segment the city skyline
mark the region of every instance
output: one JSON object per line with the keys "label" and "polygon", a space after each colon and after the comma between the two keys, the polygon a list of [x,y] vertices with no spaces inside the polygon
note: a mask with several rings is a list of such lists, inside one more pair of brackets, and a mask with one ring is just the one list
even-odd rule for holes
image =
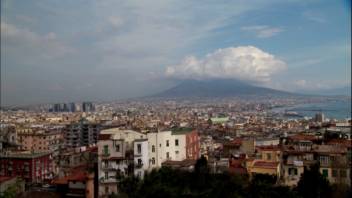
{"label": "city skyline", "polygon": [[250,3],[243,1],[220,1],[203,3],[183,1],[163,1],[143,2],[135,1],[121,2],[117,1],[65,2],[29,2],[1,1],[1,105],[11,105],[91,100],[91,101],[119,99],[149,95],[170,88],[184,79],[228,78],[241,80],[280,90],[309,92],[317,90],[338,88],[350,85],[351,61],[351,26],[349,1],[292,1],[284,2],[274,1],[254,1]]}

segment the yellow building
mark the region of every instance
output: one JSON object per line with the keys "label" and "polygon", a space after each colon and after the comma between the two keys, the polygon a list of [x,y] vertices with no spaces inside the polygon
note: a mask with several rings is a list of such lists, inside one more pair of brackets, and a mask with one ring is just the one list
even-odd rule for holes
{"label": "yellow building", "polygon": [[281,170],[280,163],[278,162],[271,162],[260,160],[249,160],[251,161],[247,161],[247,170],[250,176],[251,176],[255,174],[264,174],[275,175],[279,179],[281,175]]}

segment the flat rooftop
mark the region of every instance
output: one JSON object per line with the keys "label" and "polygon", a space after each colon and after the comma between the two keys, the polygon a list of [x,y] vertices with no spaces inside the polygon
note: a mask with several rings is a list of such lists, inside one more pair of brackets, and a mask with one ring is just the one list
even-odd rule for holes
{"label": "flat rooftop", "polygon": [[21,152],[16,152],[5,154],[0,154],[0,158],[12,158],[29,159],[36,158],[44,156],[51,154],[51,152],[35,152],[33,153],[29,151],[25,151]]}
{"label": "flat rooftop", "polygon": [[175,135],[180,135],[189,133],[193,131],[195,129],[191,128],[186,127],[182,128],[179,128],[171,129],[172,134]]}

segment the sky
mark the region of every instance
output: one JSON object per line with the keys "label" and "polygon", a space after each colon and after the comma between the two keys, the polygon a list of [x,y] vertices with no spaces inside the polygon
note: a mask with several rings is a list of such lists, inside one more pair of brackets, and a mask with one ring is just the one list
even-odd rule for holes
{"label": "sky", "polygon": [[95,1],[91,0],[63,0],[57,1],[35,0],[18,1],[1,0],[1,105],[13,105],[81,101],[105,101],[150,95],[173,86],[185,79],[232,78],[267,87],[294,92],[299,91],[319,90],[343,87],[351,84],[351,5],[349,0],[265,0],[211,0],[194,1],[190,0],[130,0],[126,1],[114,0]]}

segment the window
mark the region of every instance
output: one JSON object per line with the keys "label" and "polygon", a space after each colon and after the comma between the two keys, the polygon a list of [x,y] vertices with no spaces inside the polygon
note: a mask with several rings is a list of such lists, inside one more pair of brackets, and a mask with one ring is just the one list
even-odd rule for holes
{"label": "window", "polygon": [[328,164],[329,160],[328,158],[330,157],[326,156],[320,156],[319,160],[321,164]]}
{"label": "window", "polygon": [[105,193],[108,194],[109,192],[109,187],[107,186],[105,186]]}
{"label": "window", "polygon": [[169,159],[170,155],[169,157],[169,152],[166,153],[166,158]]}
{"label": "window", "polygon": [[105,172],[105,180],[109,179],[108,178],[108,172]]}
{"label": "window", "polygon": [[296,168],[289,168],[288,172],[289,170],[289,175],[298,175],[298,172]]}
{"label": "window", "polygon": [[161,144],[159,144],[159,147],[161,147]]}
{"label": "window", "polygon": [[345,178],[347,175],[346,170],[340,170],[340,177],[341,177]]}
{"label": "window", "polygon": [[179,143],[178,139],[175,139],[175,146],[178,146],[179,144]]}
{"label": "window", "polygon": [[155,151],[155,147],[156,146],[152,145],[152,150],[153,154]]}
{"label": "window", "polygon": [[324,177],[328,177],[328,169],[324,169],[323,168],[322,173]]}
{"label": "window", "polygon": [[103,167],[107,168],[109,163],[108,160],[104,160],[104,164],[105,166]]}
{"label": "window", "polygon": [[140,155],[141,151],[141,144],[137,144],[137,151]]}
{"label": "window", "polygon": [[152,161],[153,166],[155,163],[155,158],[153,156]]}
{"label": "window", "polygon": [[166,140],[166,147],[169,147],[169,140]]}
{"label": "window", "polygon": [[138,165],[142,165],[142,160],[140,159],[138,159]]}
{"label": "window", "polygon": [[335,169],[333,169],[332,172],[332,177],[338,177],[338,171]]}
{"label": "window", "polygon": [[108,155],[109,153],[108,145],[104,145],[103,155],[104,153],[104,155]]}
{"label": "window", "polygon": [[271,160],[271,153],[267,153],[266,156],[267,160]]}
{"label": "window", "polygon": [[179,151],[175,151],[175,154],[179,154]]}
{"label": "window", "polygon": [[120,145],[118,143],[116,146],[116,152],[120,152]]}

